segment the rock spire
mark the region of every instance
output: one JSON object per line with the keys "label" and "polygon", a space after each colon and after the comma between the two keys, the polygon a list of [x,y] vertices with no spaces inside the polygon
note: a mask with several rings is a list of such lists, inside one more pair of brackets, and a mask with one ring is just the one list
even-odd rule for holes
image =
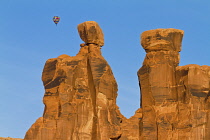
{"label": "rock spire", "polygon": [[174,128],[173,123],[175,120],[177,105],[176,101],[177,101],[176,76],[175,77],[176,68],[179,62],[179,52],[181,49],[181,43],[183,34],[183,30],[171,29],[158,29],[147,31],[142,33],[141,38],[141,42],[142,46],[147,53],[143,65],[138,72],[139,79],[141,90],[141,105],[143,112],[142,118],[140,122],[141,131],[140,134],[140,138],[148,140],[152,137],[155,139],[168,139],[173,137],[172,133]]}
{"label": "rock spire", "polygon": [[171,29],[157,29],[144,32],[141,36],[141,44],[147,53],[143,65],[138,72],[139,79],[141,90],[141,97],[142,117],[140,120],[140,135],[139,140],[144,140],[206,140],[210,139],[210,133],[209,129],[210,125],[209,117],[209,106],[210,98],[209,100],[210,67],[208,66],[189,65],[183,66],[178,66],[179,62],[179,53],[181,49],[181,45],[183,34],[183,30]]}
{"label": "rock spire", "polygon": [[47,60],[43,70],[42,79],[45,89],[45,94],[43,100],[45,107],[43,115],[33,124],[26,134],[24,140],[107,140],[111,139],[113,140],[118,139],[121,135],[121,131],[120,126],[121,118],[119,114],[118,106],[116,105],[117,89],[117,84],[110,67],[101,54],[100,47],[104,45],[102,31],[96,22],[90,21],[78,25],[78,30],[82,39],[85,42],[77,55],[73,57],[66,55],[62,55],[57,58]]}

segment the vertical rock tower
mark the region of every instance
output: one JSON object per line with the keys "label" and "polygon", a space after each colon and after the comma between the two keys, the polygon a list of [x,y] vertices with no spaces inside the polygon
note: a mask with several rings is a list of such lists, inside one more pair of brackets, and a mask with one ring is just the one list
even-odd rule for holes
{"label": "vertical rock tower", "polygon": [[62,55],[57,58],[47,60],[43,71],[42,78],[45,89],[45,94],[43,100],[45,107],[43,117],[39,118],[26,133],[24,140],[110,140],[118,139],[121,135],[120,124],[121,120],[119,114],[118,106],[116,106],[117,88],[117,84],[113,75],[110,67],[99,51],[104,44],[103,32],[97,23],[93,21],[89,21],[78,25],[78,31],[81,38],[85,43],[81,44],[81,48],[78,54],[73,57],[66,55]]}
{"label": "vertical rock tower", "polygon": [[141,36],[141,43],[147,54],[143,63],[143,65],[138,72],[139,79],[141,88],[141,104],[143,111],[143,117],[140,123],[141,131],[141,138],[148,140],[152,137],[156,139],[165,139],[172,138],[173,124],[176,118],[175,118],[177,111],[177,96],[176,83],[175,72],[179,62],[179,52],[181,49],[181,44],[183,33],[183,31],[175,29],[157,29],[143,32]]}
{"label": "vertical rock tower", "polygon": [[141,36],[141,44],[147,53],[143,65],[138,72],[141,91],[141,96],[142,118],[140,118],[140,134],[139,139],[142,140],[210,140],[210,133],[209,129],[210,125],[209,118],[209,99],[210,67],[208,66],[189,65],[185,66],[178,66],[179,62],[179,53],[181,49],[181,45],[183,34],[183,30],[171,29],[157,29],[143,32]]}

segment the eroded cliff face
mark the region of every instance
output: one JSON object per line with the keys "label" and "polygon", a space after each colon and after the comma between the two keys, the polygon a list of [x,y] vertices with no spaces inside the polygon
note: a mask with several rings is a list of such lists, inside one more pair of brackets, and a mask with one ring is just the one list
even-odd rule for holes
{"label": "eroded cliff face", "polygon": [[110,67],[104,58],[102,57],[100,49],[103,44],[103,34],[100,28],[96,22],[86,22],[78,25],[78,30],[82,39],[85,41],[85,44],[81,44],[81,48],[78,54],[73,57],[66,55],[62,55],[57,58],[49,59],[46,63],[43,72],[42,78],[45,89],[45,94],[43,100],[45,105],[45,109],[42,117],[37,120],[27,132],[24,140],[101,140],[118,139],[121,135],[120,123],[121,119],[118,114],[119,110],[116,104],[117,90],[117,84],[113,75]]}
{"label": "eroded cliff face", "polygon": [[176,67],[176,74],[178,97],[178,103],[177,114],[178,120],[175,124],[175,127],[178,134],[177,139],[203,140],[209,140],[210,138],[210,119],[209,121],[210,115],[209,113],[210,109],[210,97],[209,99],[210,93],[209,95],[210,87],[209,85],[210,81],[210,66],[204,66],[194,65],[189,65]]}
{"label": "eroded cliff face", "polygon": [[45,89],[45,94],[43,100],[45,105],[45,109],[42,117],[37,120],[26,133],[24,140],[210,140],[210,126],[209,115],[210,101],[209,97],[210,81],[210,67],[194,65],[178,66],[179,62],[179,53],[181,50],[181,45],[183,34],[183,30],[171,29],[159,29],[146,31],[141,34],[141,44],[147,53],[143,65],[138,71],[139,83],[141,91],[141,106],[131,118],[127,119],[120,112],[116,104],[117,92],[117,84],[110,67],[101,54],[101,48],[104,44],[104,39],[102,30],[96,22],[90,21],[78,25],[78,31],[81,38],[85,43],[81,44],[81,48],[78,54],[73,57],[66,55],[62,55],[57,58],[47,60],[43,71],[42,78]]}
{"label": "eroded cliff face", "polygon": [[174,128],[173,123],[176,119],[177,107],[177,102],[176,78],[175,74],[176,68],[179,62],[179,52],[181,48],[181,42],[183,34],[183,31],[174,29],[158,29],[144,32],[141,37],[141,43],[143,47],[147,53],[143,65],[138,72],[141,90],[141,104],[143,112],[142,119],[140,122],[140,126],[142,130],[140,134],[140,139],[152,139],[150,138],[159,139],[169,139],[173,137]]}
{"label": "eroded cliff face", "polygon": [[209,95],[210,67],[208,66],[189,65],[185,66],[178,66],[179,60],[179,52],[181,49],[181,43],[183,35],[183,31],[174,29],[157,29],[144,32],[141,36],[141,44],[147,53],[143,65],[138,72],[139,80],[140,81],[141,95],[142,118],[140,121],[140,135],[139,139],[144,140],[206,140],[210,139],[209,134]]}
{"label": "eroded cliff face", "polygon": [[119,140],[140,140],[140,127],[139,122],[142,117],[142,108],[139,108],[135,113],[133,116],[128,119],[122,116],[122,122],[121,124],[122,134]]}

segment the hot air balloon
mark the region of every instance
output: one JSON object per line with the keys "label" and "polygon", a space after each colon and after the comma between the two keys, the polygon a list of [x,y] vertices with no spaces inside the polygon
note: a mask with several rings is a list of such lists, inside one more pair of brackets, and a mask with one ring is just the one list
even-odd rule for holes
{"label": "hot air balloon", "polygon": [[54,15],[53,20],[57,27],[58,22],[60,21],[60,17],[56,16],[55,17]]}

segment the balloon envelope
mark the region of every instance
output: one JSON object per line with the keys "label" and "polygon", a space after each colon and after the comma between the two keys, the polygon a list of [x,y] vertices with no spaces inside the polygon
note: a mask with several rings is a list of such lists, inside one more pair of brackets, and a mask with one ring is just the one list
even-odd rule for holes
{"label": "balloon envelope", "polygon": [[54,22],[57,26],[57,24],[60,20],[60,17],[56,16],[54,16],[53,19]]}

